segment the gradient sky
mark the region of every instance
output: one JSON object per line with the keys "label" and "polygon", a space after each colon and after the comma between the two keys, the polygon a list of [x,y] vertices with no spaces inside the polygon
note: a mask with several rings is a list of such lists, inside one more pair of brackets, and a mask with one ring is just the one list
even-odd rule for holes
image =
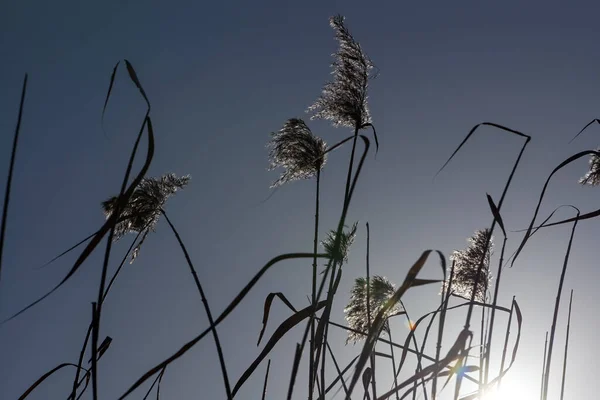
{"label": "gradient sky", "polygon": [[[498,199],[522,140],[489,128],[482,129],[435,181],[432,177],[473,125],[487,120],[533,135],[502,211],[508,231],[527,227],[546,177],[555,166],[573,153],[597,146],[598,125],[571,145],[569,139],[590,120],[599,116],[600,85],[596,2],[492,2],[322,2],[167,2],[130,0],[106,2],[2,2],[0,8],[0,167],[7,168],[23,75],[29,72],[29,84],[14,181],[0,287],[0,320],[8,317],[53,287],[69,270],[75,253],[42,270],[37,267],[98,228],[104,220],[99,203],[117,192],[145,105],[122,69],[118,74],[103,133],[99,120],[111,72],[115,62],[126,57],[134,65],[152,103],[157,147],[150,175],[191,173],[192,183],[169,202],[168,211],[189,249],[215,314],[219,313],[265,262],[280,253],[312,250],[314,182],[293,182],[263,203],[278,172],[268,171],[266,140],[290,117],[308,118],[303,111],[316,99],[329,76],[330,55],[337,49],[327,18],[337,12],[346,16],[348,26],[381,72],[370,88],[370,106],[381,144],[377,158],[369,155],[347,221],[359,221],[358,238],[343,276],[332,319],[340,323],[353,279],[364,274],[365,221],[371,225],[371,269],[399,283],[424,249],[433,248],[448,254],[466,246],[466,237],[492,223],[485,192]],[[104,306],[101,335],[115,338],[99,367],[100,397],[116,399],[145,371],[168,356],[208,325],[183,256],[164,220],[146,242],[137,261],[123,270]],[[0,327],[0,399],[15,399],[39,376],[61,362],[76,362],[88,324],[100,277],[101,257],[96,253],[63,288],[24,315]],[[508,307],[514,294],[525,316],[522,342],[516,365],[506,378],[528,398],[538,394],[545,333],[551,325],[556,289],[571,226],[538,232],[513,268],[505,270],[500,302]],[[569,289],[575,289],[566,398],[593,398],[600,361],[596,337],[600,323],[596,302],[599,274],[596,251],[600,221],[581,222],[576,233],[557,330],[550,399],[557,399]],[[269,292],[282,291],[298,308],[307,305],[311,271],[306,263],[290,262],[278,265],[262,279],[238,309],[219,327],[231,379],[234,383],[257,354],[256,339],[261,327],[263,301]],[[162,388],[165,399],[225,398],[213,342],[209,337],[167,369]],[[597,208],[598,189],[576,184],[588,167],[583,159],[560,172],[552,182],[540,213],[544,217],[560,204],[575,204],[585,211]],[[323,172],[321,236],[335,227],[340,212],[349,148],[332,153]],[[269,399],[284,398],[300,328],[281,341],[272,353]],[[415,317],[437,307],[439,287],[430,286],[409,292],[404,302]],[[73,373],[64,371],[44,383],[30,399],[61,399],[67,395]],[[313,132],[332,144],[352,133],[319,120],[309,123]],[[361,349],[344,345],[345,333],[333,329],[329,338],[343,365]],[[238,395],[241,400],[259,398],[266,361]],[[272,310],[267,335],[290,313],[278,303]],[[132,239],[127,237],[113,249],[112,269]],[[453,315],[448,335],[456,334],[465,319],[461,312]],[[437,279],[440,267],[432,260],[422,276]],[[523,235],[511,231],[508,242],[510,255]],[[392,324],[397,339],[407,331],[403,319]],[[558,217],[572,216],[566,208]]]}

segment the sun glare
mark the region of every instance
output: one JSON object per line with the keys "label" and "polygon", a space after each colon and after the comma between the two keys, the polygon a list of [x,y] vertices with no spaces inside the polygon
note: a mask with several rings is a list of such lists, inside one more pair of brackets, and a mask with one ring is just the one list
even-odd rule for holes
{"label": "sun glare", "polygon": [[485,395],[482,400],[524,400],[529,398],[525,392],[517,387],[513,384],[506,382],[506,385],[503,381],[501,389],[495,388],[490,392]]}

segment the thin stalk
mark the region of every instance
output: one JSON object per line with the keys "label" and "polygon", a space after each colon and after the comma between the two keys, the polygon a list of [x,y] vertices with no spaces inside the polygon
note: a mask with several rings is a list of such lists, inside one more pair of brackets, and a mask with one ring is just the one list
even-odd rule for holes
{"label": "thin stalk", "polygon": [[264,400],[266,399],[267,389],[268,379],[271,361],[269,358],[265,376],[263,387],[262,396],[262,400]]}
{"label": "thin stalk", "polygon": [[[101,314],[103,303],[108,266],[112,247],[116,222],[111,227],[109,231],[104,255],[103,264],[97,298],[97,302],[94,308],[94,318],[93,320],[94,326],[92,330],[92,352],[93,358],[92,362],[93,368],[92,373],[94,400],[97,400],[97,383],[96,356],[98,344],[101,319]],[[121,187],[116,205],[110,218],[116,221],[127,201],[129,201],[129,197],[124,195],[128,192],[127,185],[139,144],[143,135],[144,129],[147,126],[149,138],[149,155],[152,156],[154,151],[152,122],[149,116],[149,106],[144,121],[141,126],[132,151]]]}
{"label": "thin stalk", "polygon": [[484,385],[488,385],[489,371],[489,367],[491,351],[491,346],[494,328],[495,314],[495,308],[497,304],[499,290],[503,265],[504,254],[507,240],[507,236],[504,236],[498,268],[498,273],[496,279],[494,291],[494,296],[492,302],[491,316],[489,328],[488,333],[488,337],[486,345],[486,349]]}
{"label": "thin stalk", "polygon": [[228,400],[232,399],[231,389],[222,349],[219,338],[214,322],[211,311],[201,284],[198,277],[187,250],[178,232],[168,217],[164,209],[160,209],[161,212],[174,234],[183,252],[199,293],[207,315],[209,322],[212,327],[212,332],[219,359],[222,375]]}
{"label": "thin stalk", "polygon": [[329,352],[331,357],[337,373],[342,385],[344,392],[347,396],[349,395],[348,390],[348,389],[343,378],[343,373],[340,369],[339,365],[331,348],[329,344],[327,342],[327,348]]}
{"label": "thin stalk", "polygon": [[25,73],[22,90],[16,127],[13,139],[13,143],[6,186],[2,216],[2,221],[0,227],[0,276],[1,278],[3,251],[3,247],[5,239],[6,224],[8,215],[8,205],[9,207],[11,188],[13,175],[20,129],[23,111],[26,92],[28,75]]}
{"label": "thin stalk", "polygon": [[[480,397],[484,395],[483,376],[483,369],[485,364],[484,360],[485,354],[485,336],[484,332],[485,324],[485,320],[486,308],[482,306],[481,311],[481,318],[480,331],[481,343],[479,347],[480,356],[479,357],[479,384],[478,388]],[[486,302],[485,296],[483,301]]]}
{"label": "thin stalk", "polygon": [[[386,322],[388,326],[387,327],[387,331],[390,342],[390,351],[393,370],[394,371],[396,371],[396,364],[394,352],[394,347],[392,344],[393,341],[391,331],[391,327],[388,319]],[[398,382],[397,377],[395,372],[394,374],[394,387],[398,386]],[[396,392],[396,400],[400,400],[398,392]]]}
{"label": "thin stalk", "polygon": [[569,306],[568,319],[566,335],[565,344],[565,348],[563,365],[563,369],[561,387],[561,393],[560,400],[564,400],[564,393],[565,383],[567,364],[568,348],[570,328],[571,312],[572,303],[573,295],[573,290],[571,290]]}
{"label": "thin stalk", "polygon": [[[547,400],[548,386],[554,339],[560,304],[562,289],[567,268],[574,235],[578,222],[577,218],[573,224],[573,225],[567,249],[565,256],[557,293],[554,312],[553,320],[550,333],[550,337],[548,345],[548,352],[546,366],[545,382],[543,387],[544,393],[543,400]],[[579,211],[577,211],[577,216],[579,216]]]}
{"label": "thin stalk", "polygon": [[[116,278],[117,277],[130,254],[142,232],[140,231],[134,240],[131,244],[129,248],[116,271],[113,275],[108,285],[105,290],[104,294],[100,302],[104,302]],[[78,363],[78,367],[82,367],[83,360],[89,339],[92,332],[93,324],[93,319],[89,325],[79,358]],[[76,399],[76,393],[77,389],[80,385],[79,377],[80,373],[80,368],[77,368],[71,394],[68,399]]]}
{"label": "thin stalk", "polygon": [[[369,224],[367,221],[366,226],[367,233],[366,256],[366,284],[367,289],[366,293],[367,309],[367,323],[368,331],[372,330],[371,329],[371,321],[370,298],[370,231]],[[377,399],[376,384],[376,380],[375,376],[376,372],[375,367],[375,357],[372,353],[370,358],[371,372],[371,383],[372,389],[373,399]],[[375,346],[372,351],[375,352]]]}
{"label": "thin stalk", "polygon": [[544,353],[542,368],[541,380],[540,397],[541,400],[543,399],[544,393],[545,377],[547,365],[546,364],[547,349],[548,341],[548,333],[546,330],[546,336],[545,340]]}
{"label": "thin stalk", "polygon": [[512,319],[514,309],[515,297],[514,295],[512,299],[507,328],[505,338],[502,356],[501,359],[499,376],[498,383],[498,390],[501,386],[501,385],[506,357],[508,345],[508,342],[510,334],[510,330]]}
{"label": "thin stalk", "polygon": [[[97,347],[92,345],[92,369],[91,367],[92,377],[93,399],[98,400],[98,394],[97,371]],[[98,338],[98,320],[97,306],[95,302],[92,302],[92,340],[97,342]]]}
{"label": "thin stalk", "polygon": [[[455,261],[453,260],[451,268],[450,275],[447,287],[444,292],[444,286],[442,286],[441,303],[441,310],[439,326],[438,331],[438,338],[436,347],[435,360],[436,365],[439,362],[442,344],[443,332],[444,334],[445,319],[450,296],[452,292],[451,288],[453,280],[454,274]],[[433,373],[432,392],[432,399],[436,400],[437,390],[437,370]]]}
{"label": "thin stalk", "polygon": [[[320,168],[317,168],[316,181],[315,212],[314,248],[313,249],[315,255],[313,259],[312,290],[312,303],[313,305],[317,303],[316,295],[317,285],[317,264],[318,244],[319,218],[319,203],[320,181]],[[309,344],[310,348],[309,369],[309,377],[313,377],[314,357],[314,352],[315,328],[314,319],[311,319],[310,324],[310,340]],[[309,400],[313,400],[313,393],[314,389],[313,384],[313,380],[309,378]]]}

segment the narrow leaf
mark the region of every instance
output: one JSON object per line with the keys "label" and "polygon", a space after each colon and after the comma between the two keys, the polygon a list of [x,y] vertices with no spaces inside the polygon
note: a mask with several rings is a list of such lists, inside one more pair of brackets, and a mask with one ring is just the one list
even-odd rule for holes
{"label": "narrow leaf", "polygon": [[264,308],[263,317],[262,321],[263,325],[258,338],[257,345],[258,346],[264,334],[268,320],[271,306],[273,299],[276,297],[280,298],[283,303],[289,307],[293,312],[298,312],[288,300],[282,292],[274,292],[269,294],[265,300]]}
{"label": "narrow leaf", "polygon": [[[260,354],[241,376],[232,391],[233,397],[262,361],[270,352],[280,339],[290,330],[306,318],[309,317],[313,309],[312,305],[309,306],[297,312],[288,318],[278,327],[269,340]],[[316,311],[324,307],[327,301],[321,301],[316,305]]]}

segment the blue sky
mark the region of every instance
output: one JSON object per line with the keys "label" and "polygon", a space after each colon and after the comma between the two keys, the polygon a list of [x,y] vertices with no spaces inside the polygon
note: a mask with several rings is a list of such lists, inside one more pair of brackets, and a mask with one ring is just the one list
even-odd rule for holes
{"label": "blue sky", "polygon": [[[117,192],[145,105],[123,71],[119,72],[102,133],[100,117],[112,67],[125,57],[133,63],[151,101],[157,148],[150,175],[191,173],[192,183],[168,203],[168,211],[189,249],[215,313],[219,313],[267,260],[283,252],[312,250],[314,182],[296,182],[285,186],[263,204],[278,173],[268,170],[266,141],[289,117],[309,118],[303,111],[316,99],[329,76],[330,55],[337,49],[327,18],[337,12],[346,16],[349,27],[381,72],[370,88],[370,106],[381,144],[377,158],[369,157],[352,205],[348,221],[359,221],[359,234],[342,280],[332,319],[340,323],[352,280],[364,273],[365,221],[371,225],[371,263],[373,271],[400,283],[412,262],[427,248],[439,249],[447,255],[466,246],[465,238],[491,223],[485,192],[498,199],[522,141],[488,128],[481,131],[434,181],[434,174],[474,124],[485,121],[497,122],[533,136],[502,210],[508,230],[526,228],[544,182],[551,169],[575,152],[597,146],[598,125],[573,144],[566,144],[580,128],[598,115],[600,57],[596,50],[598,5],[579,2],[461,2],[425,4],[404,2],[254,2],[167,2],[130,0],[96,3],[70,1],[4,3],[0,15],[0,166],[7,166],[23,74],[29,72],[29,85],[17,161],[0,288],[0,318],[6,318],[54,286],[69,269],[74,255],[41,270],[36,268],[104,223],[99,203]],[[164,221],[146,242],[138,260],[123,271],[103,308],[102,334],[115,339],[100,365],[101,398],[114,399],[136,379],[208,325],[183,257]],[[95,254],[60,291],[24,315],[0,327],[0,397],[14,399],[40,375],[59,363],[76,361],[86,331],[100,275],[101,257]],[[566,226],[537,233],[513,268],[505,270],[501,299],[506,305],[515,294],[524,315],[523,343],[515,366],[509,375],[526,393],[537,394],[545,331],[550,328],[555,293],[570,228]],[[575,289],[567,394],[574,398],[592,398],[594,373],[600,368],[595,337],[600,320],[594,304],[599,273],[594,264],[598,221],[583,221],[577,230],[564,295]],[[305,305],[310,288],[310,271],[302,262],[289,262],[268,273],[220,329],[231,378],[234,382],[259,352],[255,342],[261,327],[263,300],[269,292],[282,291],[298,307]],[[162,383],[166,398],[224,398],[214,346],[209,337],[169,368]],[[544,217],[560,204],[574,204],[587,211],[597,208],[596,189],[576,184],[588,166],[583,159],[555,176],[541,210]],[[321,236],[335,227],[341,205],[349,149],[332,154],[323,173]],[[273,399],[285,396],[298,331],[278,344],[272,355],[270,392]],[[410,291],[404,303],[416,317],[437,306],[439,287]],[[32,395],[32,399],[63,398],[73,376],[65,371],[48,381]],[[313,132],[332,144],[351,133],[318,120],[309,123]],[[561,309],[552,376],[559,377],[567,301]],[[359,350],[343,344],[344,334],[333,330],[331,340],[342,364]],[[239,394],[239,398],[257,398],[266,364]],[[271,315],[269,332],[290,313],[278,304]],[[129,244],[126,239],[115,246],[112,268]],[[509,252],[514,251],[522,233],[509,233]],[[462,326],[463,314],[455,314],[454,332]],[[432,262],[425,274],[437,278],[437,266]],[[397,338],[405,326],[397,320]]]}

